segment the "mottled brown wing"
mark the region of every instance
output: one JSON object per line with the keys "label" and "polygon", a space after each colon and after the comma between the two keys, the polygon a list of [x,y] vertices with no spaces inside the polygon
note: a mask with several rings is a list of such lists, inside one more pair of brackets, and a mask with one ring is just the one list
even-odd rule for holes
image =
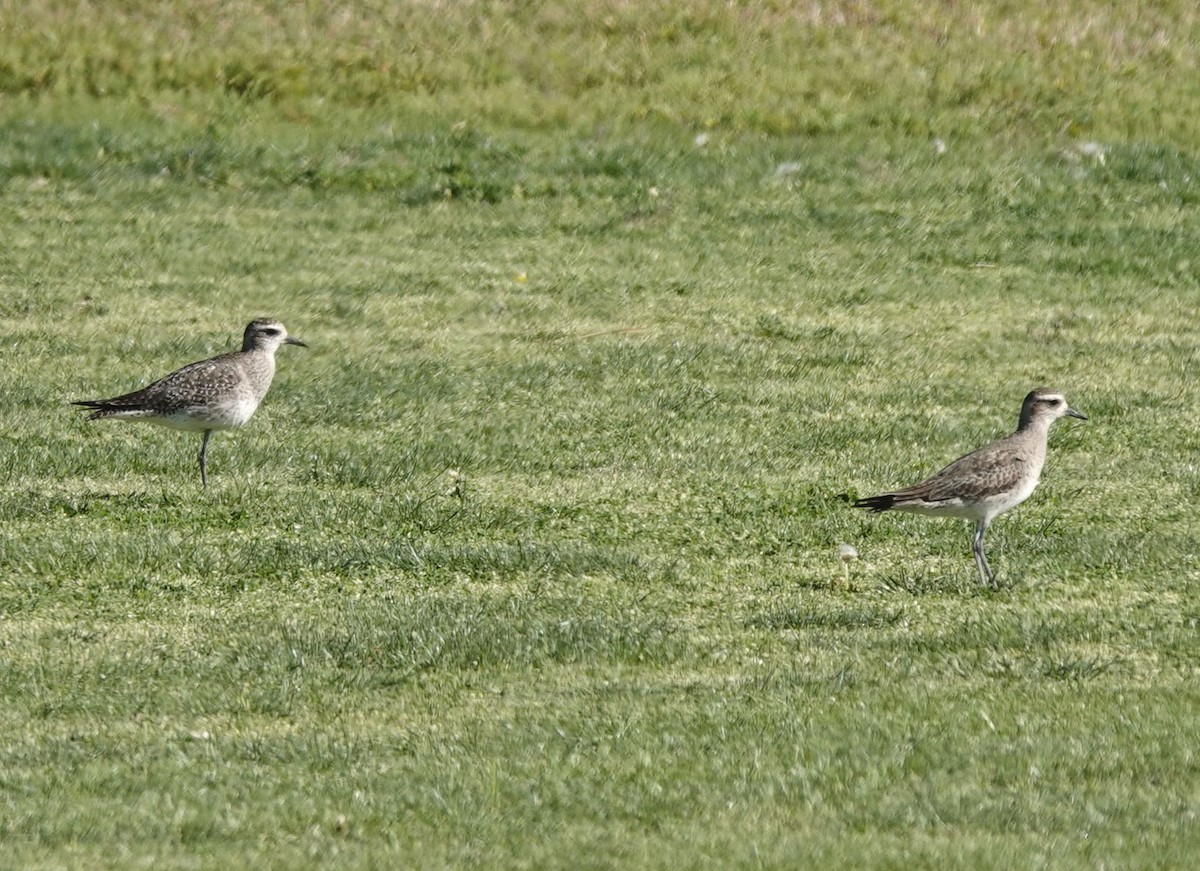
{"label": "mottled brown wing", "polygon": [[150,407],[163,414],[193,406],[207,398],[230,391],[241,378],[240,367],[229,367],[224,360],[231,355],[222,355],[185,366],[139,390],[108,399],[78,403],[108,411],[118,411],[131,408]]}
{"label": "mottled brown wing", "polygon": [[937,502],[957,498],[969,501],[976,501],[1014,488],[1023,474],[1029,458],[1025,456],[1023,451],[1002,441],[960,458],[922,482],[891,494],[899,499],[918,499],[929,502]]}

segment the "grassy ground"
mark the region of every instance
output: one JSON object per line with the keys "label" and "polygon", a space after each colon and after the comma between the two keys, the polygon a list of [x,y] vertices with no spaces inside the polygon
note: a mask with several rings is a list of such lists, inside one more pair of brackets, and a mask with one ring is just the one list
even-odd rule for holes
{"label": "grassy ground", "polygon": [[[0,344],[0,699],[0,867],[14,867],[722,867],[1189,867],[1200,850],[1197,674],[1195,348],[1197,158],[1185,90],[1195,13],[1161,6],[1127,21],[1092,3],[989,20],[950,7],[944,33],[899,4],[806,6],[843,17],[835,27],[792,12],[645,12],[636,4],[578,4],[575,15],[466,3],[439,26],[425,6],[408,6],[433,87],[386,90],[392,73],[366,63],[360,82],[336,65],[351,44],[310,37],[325,8],[237,7],[244,25],[201,40],[194,25],[132,3],[95,21],[85,48],[71,4],[4,10],[30,37],[7,44],[0,130]],[[988,535],[1000,592],[978,587],[965,523],[854,513],[846,499],[909,481],[1012,427],[1026,390],[1055,385],[1092,420],[1057,425],[1042,487]],[[276,315],[311,347],[282,349],[274,391],[246,430],[213,437],[207,492],[197,482],[198,436],[119,423],[85,424],[67,400],[115,394],[235,343],[246,320]],[[591,39],[624,58],[641,32],[660,36],[645,75],[610,93],[505,53],[511,29],[539,33],[547,62],[579,55]],[[254,34],[308,46],[286,87],[218,88],[205,63],[285,69],[282,52],[246,48]],[[699,45],[723,59],[750,46],[772,72],[758,93],[741,66],[722,84],[684,75]],[[942,82],[979,71],[976,92],[907,91],[936,45],[947,53]],[[811,78],[825,122],[771,96],[794,76]],[[836,88],[836,58],[870,57],[872,89]],[[802,28],[825,62],[783,59]],[[400,28],[354,50],[396,52]],[[1085,116],[1096,82],[1122,72]],[[845,568],[836,556],[842,542],[861,554]],[[171,41],[178,61],[152,63]],[[150,48],[124,51],[136,31]]]}

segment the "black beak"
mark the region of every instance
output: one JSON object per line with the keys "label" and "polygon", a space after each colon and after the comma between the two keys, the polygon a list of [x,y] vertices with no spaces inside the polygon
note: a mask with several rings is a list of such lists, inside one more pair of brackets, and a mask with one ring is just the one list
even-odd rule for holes
{"label": "black beak", "polygon": [[1083,420],[1088,420],[1088,417],[1084,414],[1073,409],[1069,408],[1065,411],[1066,416],[1068,416]]}
{"label": "black beak", "polygon": [[290,336],[288,336],[284,341],[285,344],[289,344],[298,346],[303,347],[308,347],[306,343],[297,338]]}

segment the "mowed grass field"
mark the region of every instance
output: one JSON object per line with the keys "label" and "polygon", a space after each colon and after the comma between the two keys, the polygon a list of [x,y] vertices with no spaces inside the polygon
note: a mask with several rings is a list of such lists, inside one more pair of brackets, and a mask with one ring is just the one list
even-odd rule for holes
{"label": "mowed grass field", "polygon": [[[565,4],[403,4],[381,9],[250,3],[3,6],[0,97],[0,868],[1191,868],[1200,854],[1198,465],[1197,300],[1196,14],[1184,3],[1122,13],[1101,3],[962,9],[954,4]],[[1040,384],[1058,388],[1091,420],[1059,422],[1038,492],[988,532],[998,592],[978,585],[966,522],[855,512],[851,499],[913,481],[1015,426],[1022,396]],[[86,423],[70,400],[115,395],[237,344],[246,321],[275,315],[310,347],[281,349],[274,388],[246,429],[212,437],[207,491],[195,467],[200,435],[118,422]]]}

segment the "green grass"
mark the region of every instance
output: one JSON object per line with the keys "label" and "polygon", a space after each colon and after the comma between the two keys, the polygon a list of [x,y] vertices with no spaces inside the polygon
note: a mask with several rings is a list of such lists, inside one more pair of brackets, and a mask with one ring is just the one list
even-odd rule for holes
{"label": "green grass", "polygon": [[1194,142],[1199,122],[1179,105],[1181,79],[1196,72],[1195,43],[1200,24],[1194,4],[1173,0],[1128,9],[1097,0],[1047,4],[1008,2],[998,4],[914,3],[910,0],[732,3],[686,2],[648,5],[624,0],[577,0],[548,4],[485,0],[341,4],[248,0],[199,0],[188,5],[127,0],[108,4],[102,13],[81,0],[49,0],[34,4],[0,3],[0,23],[9,37],[0,48],[0,94],[133,99],[175,118],[181,94],[212,101],[227,97],[277,105],[303,124],[324,116],[330,103],[374,108],[393,122],[423,116],[555,129],[634,123],[758,131],[774,135],[845,133],[1027,136],[1165,136]]}
{"label": "green grass", "polygon": [[[0,868],[474,867],[493,868],[1189,868],[1198,852],[1197,678],[1195,352],[1197,155],[1188,81],[1195,12],[1166,4],[1125,21],[1109,7],[1080,2],[1056,11],[1013,4],[1006,17],[897,3],[747,8],[717,6],[418,4],[346,15],[332,38],[324,6],[222,5],[242,26],[224,29],[169,7],[128,3],[86,20],[69,3],[2,9],[16,36],[0,49],[0,349]],[[978,585],[965,523],[852,511],[848,499],[910,481],[1013,426],[1026,390],[1055,386],[1092,420],[1057,424],[1040,489],[988,533],[999,592]],[[247,320],[276,315],[311,347],[282,349],[273,392],[246,429],[212,438],[207,492],[198,486],[198,435],[84,418],[69,400],[115,394],[236,343]],[[512,32],[536,34],[540,53],[525,59]],[[403,66],[420,63],[422,84],[403,87]],[[845,579],[837,545],[859,549]],[[801,80],[814,99],[779,102]],[[937,92],[910,87],[932,68]],[[254,74],[233,88],[230,64]]]}

